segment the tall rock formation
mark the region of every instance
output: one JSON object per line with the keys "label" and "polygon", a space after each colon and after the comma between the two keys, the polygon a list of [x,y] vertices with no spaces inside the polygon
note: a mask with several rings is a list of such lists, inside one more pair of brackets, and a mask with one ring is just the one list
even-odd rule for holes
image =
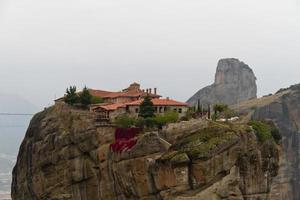
{"label": "tall rock formation", "polygon": [[215,82],[211,85],[204,88],[200,90],[187,101],[189,105],[193,106],[197,105],[199,99],[202,104],[207,104],[224,103],[230,105],[237,104],[240,102],[247,100],[252,99],[257,97],[257,93],[256,78],[252,70],[249,66],[242,62],[237,59],[231,58],[229,59],[221,59],[218,63],[217,70],[215,76]]}
{"label": "tall rock formation", "polygon": [[222,124],[205,120],[194,120],[169,125],[159,132],[144,132],[138,135],[136,144],[131,149],[121,152],[114,152],[109,145],[114,142],[114,135],[115,127],[97,125],[95,115],[89,111],[77,110],[66,105],[56,105],[36,115],[32,121],[21,146],[16,165],[13,172],[12,200],[164,200],[196,200],[201,199],[230,200],[258,199],[266,200],[271,188],[272,178],[277,175],[279,160],[279,154],[277,146],[269,140],[262,142],[258,142],[252,129],[244,124]]}
{"label": "tall rock formation", "polygon": [[300,200],[300,149],[300,84],[286,89],[282,89],[278,92],[276,94],[257,99],[244,102],[239,105],[234,106],[235,110],[241,113],[248,113],[248,119],[270,119],[276,123],[283,137],[282,142],[282,146],[283,150],[281,154],[279,174],[275,179],[272,186],[271,195],[271,200]]}

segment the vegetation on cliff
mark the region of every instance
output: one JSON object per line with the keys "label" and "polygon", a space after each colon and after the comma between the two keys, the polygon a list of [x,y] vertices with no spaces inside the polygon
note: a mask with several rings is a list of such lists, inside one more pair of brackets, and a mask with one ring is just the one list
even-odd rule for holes
{"label": "vegetation on cliff", "polygon": [[79,104],[86,106],[92,104],[96,104],[104,102],[102,98],[91,95],[86,85],[80,93],[77,93],[77,89],[76,86],[70,86],[70,87],[66,89],[66,93],[64,97],[64,102],[70,105]]}
{"label": "vegetation on cliff", "polygon": [[160,129],[164,126],[169,123],[174,123],[178,121],[179,120],[179,116],[178,113],[172,111],[168,111],[170,112],[167,112],[163,115],[155,115],[152,117],[142,118],[144,117],[134,118],[127,115],[122,115],[116,118],[115,123],[118,127],[126,128],[133,127],[145,128],[149,130],[156,129]]}
{"label": "vegetation on cliff", "polygon": [[279,144],[281,140],[281,136],[278,129],[272,121],[257,121],[253,120],[248,123],[255,131],[257,137],[260,142],[263,142],[267,140],[272,140]]}
{"label": "vegetation on cliff", "polygon": [[209,126],[197,132],[182,139],[175,144],[169,149],[173,150],[169,152],[162,156],[162,160],[168,160],[172,159],[179,154],[183,153],[188,155],[192,159],[207,159],[210,157],[220,149],[228,145],[231,145],[235,143],[239,137],[239,133],[249,131],[248,127],[243,125],[236,125],[228,124],[224,123],[210,122]]}

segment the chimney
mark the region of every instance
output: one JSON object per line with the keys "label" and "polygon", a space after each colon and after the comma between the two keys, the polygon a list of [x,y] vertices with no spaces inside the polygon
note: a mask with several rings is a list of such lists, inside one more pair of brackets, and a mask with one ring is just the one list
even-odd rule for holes
{"label": "chimney", "polygon": [[152,94],[152,90],[153,89],[149,88],[149,93]]}
{"label": "chimney", "polygon": [[154,88],[154,95],[157,95],[157,88]]}
{"label": "chimney", "polygon": [[143,88],[142,92],[144,93],[145,91]]}
{"label": "chimney", "polygon": [[147,88],[146,91],[147,95],[149,92],[149,90]]}
{"label": "chimney", "polygon": [[170,100],[170,98],[168,97],[165,99]]}

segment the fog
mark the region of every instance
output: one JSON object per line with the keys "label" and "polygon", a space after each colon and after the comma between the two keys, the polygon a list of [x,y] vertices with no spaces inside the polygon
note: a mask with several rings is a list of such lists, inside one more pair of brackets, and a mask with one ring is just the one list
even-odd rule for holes
{"label": "fog", "polygon": [[283,87],[300,82],[300,61],[299,57],[300,49],[300,4],[295,0],[211,0],[207,1],[191,0],[154,0],[150,1],[132,0],[25,0],[0,0],[0,93],[19,95],[41,108],[50,105],[56,97],[63,95],[66,87],[74,84],[82,88],[85,84],[89,87],[110,90],[118,90],[125,87],[130,83],[136,81],[141,83],[143,87],[157,87],[162,95],[185,101],[199,89],[213,82],[216,65],[220,58],[233,57],[238,58],[248,64],[254,70],[258,80],[259,96],[274,92]]}

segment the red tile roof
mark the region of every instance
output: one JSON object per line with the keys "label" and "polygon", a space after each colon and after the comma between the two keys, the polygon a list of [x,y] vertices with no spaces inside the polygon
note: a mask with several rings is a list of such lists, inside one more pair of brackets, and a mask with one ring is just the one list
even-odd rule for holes
{"label": "red tile roof", "polygon": [[90,94],[94,96],[102,97],[103,98],[111,96],[114,92],[115,94],[115,92],[106,91],[102,90],[99,90],[89,89]]}
{"label": "red tile roof", "polygon": [[[128,103],[120,103],[110,104],[106,105],[98,106],[92,109],[94,109],[101,108],[110,111],[115,110],[119,108],[124,108],[127,106],[139,106],[143,101],[143,99],[142,99]],[[155,107],[156,106],[188,106],[188,104],[186,103],[181,102],[170,99],[153,99],[151,100]]]}
{"label": "red tile roof", "polygon": [[[188,106],[188,104],[186,103],[181,102],[170,99],[153,99],[151,100],[155,107],[156,106]],[[143,101],[143,99],[142,99],[128,103],[125,104],[127,105],[137,106],[140,105]]]}
{"label": "red tile roof", "polygon": [[159,95],[151,94],[147,94],[146,92],[140,91],[134,91],[116,92],[112,92],[108,91],[98,90],[89,89],[89,92],[94,96],[98,96],[104,98],[109,98],[126,97],[146,97],[144,96],[150,95],[152,97],[160,97]]}
{"label": "red tile roof", "polygon": [[126,105],[122,103],[114,103],[116,104],[112,104],[100,106],[94,108],[94,109],[101,108],[102,108],[109,111],[111,110],[115,110],[119,108],[124,107],[125,109]]}

